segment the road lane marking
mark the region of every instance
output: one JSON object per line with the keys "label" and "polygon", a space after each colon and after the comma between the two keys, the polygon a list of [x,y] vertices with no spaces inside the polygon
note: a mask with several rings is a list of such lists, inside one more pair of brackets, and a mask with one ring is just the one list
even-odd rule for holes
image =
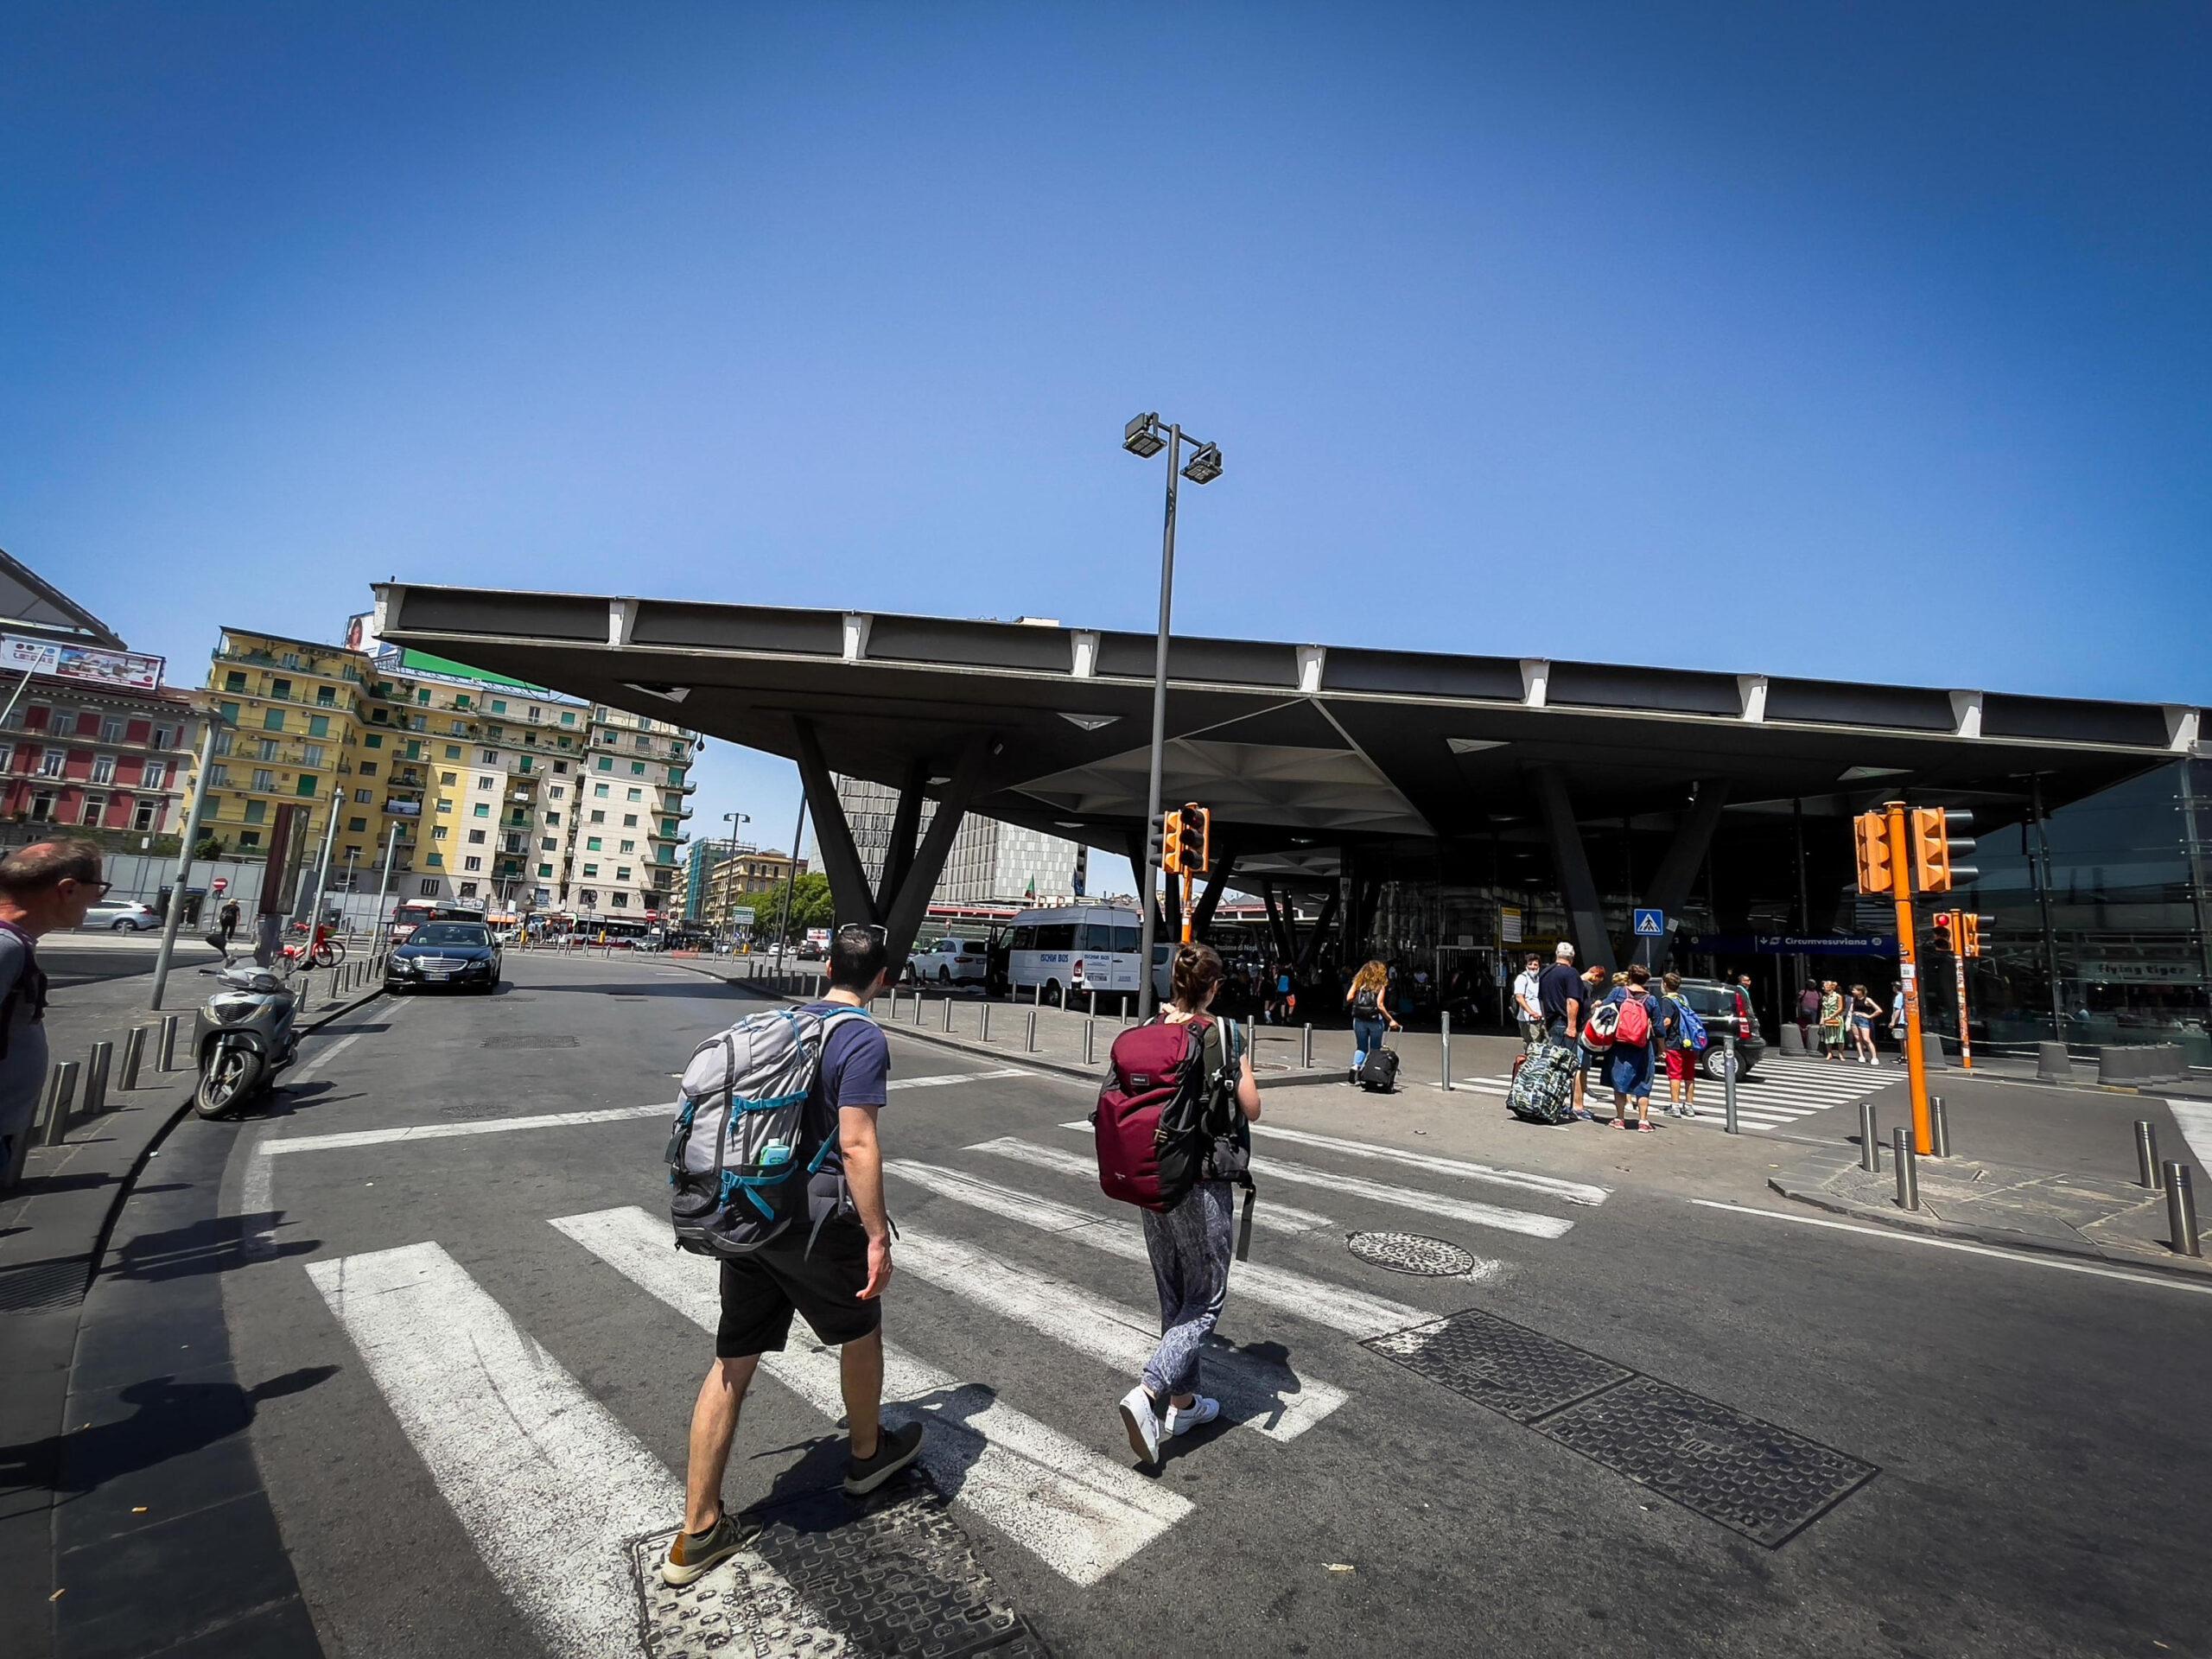
{"label": "road lane marking", "polygon": [[[671,1101],[645,1105],[408,1126],[272,1139],[264,1147],[270,1154],[353,1148],[398,1142],[596,1125],[632,1119],[658,1117],[673,1120],[677,1104]],[[893,1090],[984,1080],[1027,1073],[1008,1070],[968,1074],[892,1079],[887,1086]]]}
{"label": "road lane marking", "polygon": [[[1043,1147],[1007,1136],[974,1144],[967,1148],[1097,1182],[1097,1170],[1093,1158],[1053,1147]],[[1278,1232],[1293,1233],[1333,1230],[1338,1225],[1328,1216],[1269,1201],[1255,1205],[1254,1219],[1255,1228]]]}
{"label": "road lane marking", "polygon": [[[1056,1234],[1122,1259],[1149,1265],[1149,1256],[1133,1214],[1125,1220],[1084,1214],[1031,1193],[1001,1186],[956,1171],[906,1160],[887,1160],[884,1167],[905,1179],[948,1199],[1045,1232]],[[1362,1339],[1433,1320],[1435,1313],[1267,1264],[1243,1261],[1231,1268],[1231,1294],[1274,1306],[1313,1322],[1337,1329]],[[1499,1263],[1478,1258],[1471,1278],[1486,1278],[1498,1270]]]}
{"label": "road lane marking", "polygon": [[2212,1295],[2212,1283],[2195,1283],[2112,1267],[2057,1260],[2051,1257],[1967,1242],[1903,1232],[1889,1228],[1782,1212],[1721,1201],[1691,1199],[1692,1205],[1723,1211],[1857,1234],[1895,1243],[1921,1245],[1999,1259],[2014,1264],[2075,1273],[2117,1280],[2148,1288]]}
{"label": "road lane marking", "polygon": [[[1289,1142],[1352,1157],[1393,1162],[1430,1173],[1535,1192],[1586,1206],[1601,1205],[1611,1194],[1609,1187],[1465,1160],[1281,1128],[1262,1122],[1253,1125],[1255,1137]],[[1060,1124],[1061,1128],[1090,1134],[1091,1125],[1084,1120]]]}
{"label": "road lane marking", "polygon": [[[899,1232],[893,1254],[899,1268],[982,1308],[1116,1368],[1130,1378],[1140,1375],[1158,1344],[1157,1324],[1135,1310],[1023,1263],[910,1225]],[[1204,1351],[1204,1387],[1219,1397],[1224,1416],[1276,1440],[1293,1440],[1344,1403],[1344,1393],[1328,1383],[1300,1378],[1284,1363],[1246,1352],[1224,1343]]]}
{"label": "road lane marking", "polygon": [[1575,1224],[1569,1219],[1425,1192],[1352,1176],[1338,1174],[1275,1159],[1254,1157],[1251,1169],[1255,1180],[1272,1179],[1305,1185],[1332,1189],[1356,1197],[1461,1223],[1547,1239],[1563,1237]]}
{"label": "road lane marking", "polygon": [[[943,1490],[1077,1585],[1095,1585],[1192,1512],[1192,1503],[1000,1402],[991,1391],[930,1366],[886,1341],[883,1416],[887,1423],[925,1422],[926,1430],[921,1459]],[[715,1332],[721,1315],[715,1263],[671,1249],[667,1222],[632,1206],[556,1219],[551,1224],[703,1331]],[[844,1415],[838,1355],[795,1328],[791,1349],[760,1356],[760,1369],[835,1422]]]}
{"label": "road lane marking", "polygon": [[[684,1496],[675,1477],[434,1242],[308,1264],[309,1276],[366,1363],[376,1386],[485,1563],[548,1650],[565,1659],[601,1659],[639,1649],[638,1594],[631,1578],[629,1541],[680,1522]],[[794,1603],[794,1610],[826,1648],[836,1635]]]}
{"label": "road lane marking", "polygon": [[2196,1162],[2209,1171],[2212,1171],[2212,1104],[2180,1100],[2167,1096],[2163,1098]]}

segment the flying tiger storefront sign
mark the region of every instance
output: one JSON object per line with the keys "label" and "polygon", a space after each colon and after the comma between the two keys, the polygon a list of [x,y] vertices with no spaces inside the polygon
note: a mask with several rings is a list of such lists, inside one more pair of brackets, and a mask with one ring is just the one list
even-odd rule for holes
{"label": "flying tiger storefront sign", "polygon": [[118,690],[151,691],[161,688],[164,658],[77,645],[54,641],[9,634],[0,636],[0,673],[29,671]]}

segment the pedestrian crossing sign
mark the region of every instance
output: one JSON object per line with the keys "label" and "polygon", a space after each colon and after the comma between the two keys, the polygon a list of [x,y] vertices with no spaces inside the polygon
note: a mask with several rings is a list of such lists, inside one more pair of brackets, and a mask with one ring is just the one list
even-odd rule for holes
{"label": "pedestrian crossing sign", "polygon": [[1637,908],[1634,912],[1634,932],[1637,938],[1658,938],[1665,936],[1664,912],[1656,909]]}

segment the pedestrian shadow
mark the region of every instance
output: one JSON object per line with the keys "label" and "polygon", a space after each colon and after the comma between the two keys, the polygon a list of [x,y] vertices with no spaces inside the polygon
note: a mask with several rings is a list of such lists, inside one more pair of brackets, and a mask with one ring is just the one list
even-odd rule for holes
{"label": "pedestrian shadow", "polygon": [[[963,1383],[899,1400],[885,1398],[880,1412],[887,1430],[916,1421],[923,1424],[925,1439],[921,1457],[878,1492],[895,1492],[912,1479],[923,1478],[945,1499],[957,1498],[970,1471],[987,1448],[987,1436],[969,1420],[997,1403],[997,1390],[982,1383]],[[807,1447],[801,1459],[778,1475],[756,1509],[768,1509],[840,1485],[849,1458],[849,1439],[842,1427],[811,1440],[753,1453],[753,1461],[784,1455],[799,1445]],[[855,1499],[847,1518],[860,1514],[863,1503]]]}
{"label": "pedestrian shadow", "polygon": [[167,1374],[135,1382],[120,1390],[116,1398],[134,1408],[128,1418],[0,1447],[0,1488],[31,1488],[74,1497],[227,1439],[250,1427],[261,1402],[305,1391],[337,1373],[337,1365],[301,1367],[245,1389],[233,1382],[179,1382]]}
{"label": "pedestrian shadow", "polygon": [[136,1235],[111,1253],[111,1265],[102,1277],[155,1283],[207,1274],[227,1272],[255,1262],[308,1253],[321,1247],[320,1239],[277,1242],[265,1237],[283,1223],[283,1211],[272,1210],[238,1216],[207,1217],[183,1227]]}

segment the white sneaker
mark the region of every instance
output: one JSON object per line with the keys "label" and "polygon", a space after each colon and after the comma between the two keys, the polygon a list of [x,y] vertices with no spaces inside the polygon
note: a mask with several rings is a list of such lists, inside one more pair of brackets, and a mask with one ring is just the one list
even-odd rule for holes
{"label": "white sneaker", "polygon": [[1187,1408],[1179,1408],[1171,1403],[1165,1417],[1164,1433],[1166,1437],[1175,1437],[1217,1419],[1221,1412],[1218,1400],[1196,1395],[1193,1405]]}
{"label": "white sneaker", "polygon": [[1119,1408],[1132,1451],[1141,1462],[1149,1465],[1158,1463],[1162,1426],[1149,1395],[1140,1383],[1119,1402]]}

